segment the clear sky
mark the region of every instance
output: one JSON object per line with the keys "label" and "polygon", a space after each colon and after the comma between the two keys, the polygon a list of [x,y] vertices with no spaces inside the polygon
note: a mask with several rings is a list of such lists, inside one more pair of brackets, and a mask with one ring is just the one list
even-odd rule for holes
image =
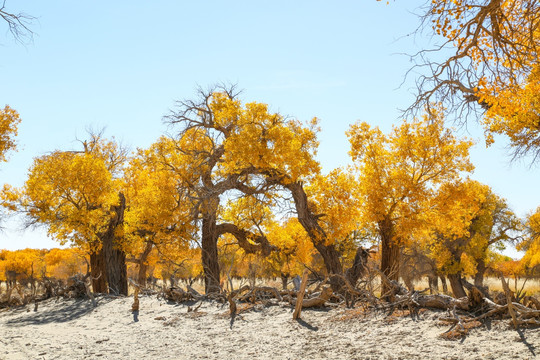
{"label": "clear sky", "polygon": [[[32,28],[35,32],[34,42],[24,46],[12,40],[4,23],[0,23],[0,106],[8,104],[20,113],[22,120],[18,137],[19,151],[12,154],[8,163],[0,164],[1,181],[17,186],[22,185],[34,157],[56,149],[76,148],[75,138],[85,138],[85,129],[106,127],[106,136],[114,136],[134,148],[148,146],[167,130],[161,120],[175,100],[194,97],[196,85],[206,87],[217,82],[237,83],[244,90],[242,99],[268,103],[274,111],[304,120],[317,116],[321,119],[319,159],[326,171],[348,163],[348,142],[344,133],[357,120],[366,121],[387,131],[400,121],[400,109],[408,106],[412,100],[412,79],[401,86],[404,75],[411,65],[407,56],[400,54],[416,52],[430,40],[417,36],[406,36],[418,26],[418,19],[413,13],[423,1],[411,0],[386,3],[373,0],[329,1],[301,0],[289,1],[141,1],[7,0],[7,9],[14,12],[23,11],[38,18]],[[491,186],[495,192],[504,197],[520,217],[540,205],[540,195],[537,190],[538,168],[530,168],[528,163],[510,163],[504,138],[485,150],[481,128],[470,122],[466,135],[478,141],[471,157],[477,168],[472,177]],[[58,243],[47,238],[43,230],[19,232],[17,218],[4,223],[6,229],[0,236],[0,248],[53,247]]]}

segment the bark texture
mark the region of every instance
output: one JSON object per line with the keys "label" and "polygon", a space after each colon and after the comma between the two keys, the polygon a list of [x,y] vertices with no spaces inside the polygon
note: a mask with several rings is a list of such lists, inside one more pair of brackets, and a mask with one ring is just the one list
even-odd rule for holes
{"label": "bark texture", "polygon": [[91,280],[93,292],[98,293],[107,293],[107,274],[104,255],[102,248],[98,251],[90,254],[90,268]]}
{"label": "bark texture", "polygon": [[217,220],[217,211],[219,203],[219,198],[215,198],[207,200],[210,202],[202,214],[202,238],[201,240],[202,254],[201,254],[205,280],[205,293],[207,294],[220,292],[220,271],[218,259],[218,247],[217,249],[218,234],[216,222]]}
{"label": "bark texture", "polygon": [[451,286],[454,297],[459,299],[467,295],[465,291],[463,283],[461,277],[461,272],[456,273],[458,274],[450,274],[447,276]]}
{"label": "bark texture", "polygon": [[123,225],[124,213],[126,204],[124,195],[120,192],[119,197],[120,201],[119,205],[113,206],[111,208],[113,215],[106,231],[100,236],[102,243],[106,266],[107,279],[109,291],[115,294],[128,296],[128,291],[127,270],[125,253],[119,248],[117,233],[118,228]]}
{"label": "bark texture", "polygon": [[[396,239],[394,239],[394,232],[393,225],[390,219],[385,219],[378,223],[380,238],[381,236],[381,272],[390,280],[399,281],[399,276],[400,246],[396,243]],[[387,281],[383,281],[382,286],[382,293],[384,298],[387,294],[392,294],[392,288]],[[385,300],[394,301],[390,297]]]}

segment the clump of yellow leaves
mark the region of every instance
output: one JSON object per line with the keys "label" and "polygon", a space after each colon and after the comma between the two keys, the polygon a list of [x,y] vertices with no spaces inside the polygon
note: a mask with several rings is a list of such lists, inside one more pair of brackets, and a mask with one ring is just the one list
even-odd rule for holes
{"label": "clump of yellow leaves", "polygon": [[6,105],[4,109],[0,109],[0,161],[6,161],[6,154],[7,152],[16,148],[16,144],[13,138],[17,135],[18,127],[20,120],[19,114],[13,109]]}

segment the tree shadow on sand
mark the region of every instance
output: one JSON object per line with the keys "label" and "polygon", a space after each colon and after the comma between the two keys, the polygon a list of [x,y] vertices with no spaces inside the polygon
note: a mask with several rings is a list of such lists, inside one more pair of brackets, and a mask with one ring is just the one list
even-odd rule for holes
{"label": "tree shadow on sand", "polygon": [[532,355],[532,356],[536,357],[536,352],[535,354],[536,346],[533,345],[529,343],[525,337],[525,335],[523,329],[518,329],[516,330],[519,336],[521,341],[528,349]]}
{"label": "tree shadow on sand", "polygon": [[314,326],[308,323],[302,319],[300,318],[299,318],[296,320],[298,324],[308,329],[309,330],[313,331],[317,331],[320,329],[316,326]]}
{"label": "tree shadow on sand", "polygon": [[113,300],[112,298],[97,297],[96,300],[97,307],[95,308],[90,300],[86,299],[69,300],[63,301],[61,300],[59,304],[55,304],[53,309],[49,310],[39,310],[36,312],[28,312],[27,308],[12,310],[16,313],[20,313],[24,311],[25,315],[6,321],[5,325],[16,327],[28,325],[35,325],[55,323],[62,323],[77,319],[91,312],[98,307],[107,303]]}

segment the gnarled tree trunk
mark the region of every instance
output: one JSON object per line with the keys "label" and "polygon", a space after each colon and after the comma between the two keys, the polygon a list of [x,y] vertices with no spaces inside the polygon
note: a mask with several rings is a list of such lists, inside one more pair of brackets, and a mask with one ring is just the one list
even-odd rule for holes
{"label": "gnarled tree trunk", "polygon": [[217,249],[218,234],[216,222],[217,220],[217,213],[219,202],[219,198],[207,199],[207,205],[202,214],[202,233],[201,250],[202,262],[205,279],[205,294],[220,292],[220,271],[218,259],[218,247]]}
{"label": "gnarled tree trunk", "polygon": [[343,275],[343,268],[340,259],[339,253],[333,244],[327,245],[327,236],[325,232],[319,224],[318,220],[319,216],[313,213],[308,201],[307,196],[304,190],[302,182],[296,182],[284,185],[291,193],[294,201],[298,220],[308,234],[314,246],[323,258],[324,263],[329,276],[331,285],[334,292],[339,292],[344,284],[343,277],[339,276],[332,277],[331,274]]}
{"label": "gnarled tree trunk", "polygon": [[121,192],[119,195],[120,202],[118,206],[114,206],[110,209],[115,213],[107,229],[100,237],[103,245],[103,251],[105,259],[107,279],[109,290],[111,292],[122,295],[128,295],[127,271],[125,253],[119,248],[118,239],[116,235],[117,229],[121,226],[123,226],[123,219],[125,208],[125,197]]}
{"label": "gnarled tree trunk", "polygon": [[98,293],[107,293],[107,273],[105,259],[103,249],[97,251],[90,254],[90,270],[92,286],[93,292]]}
{"label": "gnarled tree trunk", "polygon": [[[400,246],[396,243],[396,239],[394,239],[394,229],[391,219],[384,219],[378,223],[379,232],[381,239],[381,271],[388,279],[398,281],[399,277]],[[385,281],[383,281],[381,294],[386,300],[393,301],[392,291],[393,287]]]}

